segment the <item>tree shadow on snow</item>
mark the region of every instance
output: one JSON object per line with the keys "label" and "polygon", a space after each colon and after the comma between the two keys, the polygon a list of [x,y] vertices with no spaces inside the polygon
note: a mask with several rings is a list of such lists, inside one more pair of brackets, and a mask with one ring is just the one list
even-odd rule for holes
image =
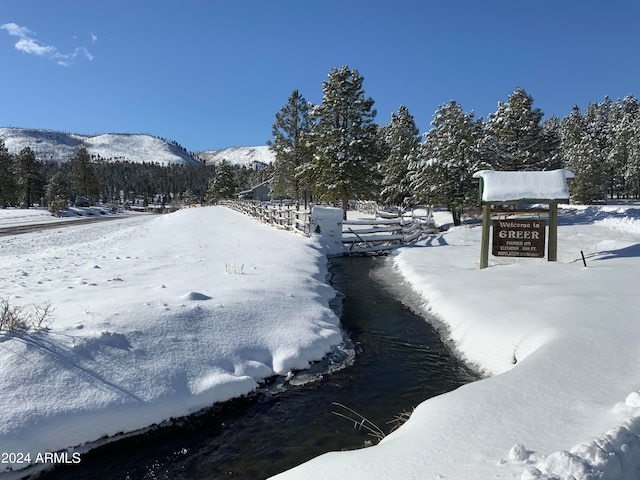
{"label": "tree shadow on snow", "polygon": [[[83,365],[78,361],[80,357],[84,357],[84,355],[76,355],[76,352],[58,344],[45,333],[39,332],[35,332],[25,333],[22,332],[11,335],[14,339],[21,341],[28,346],[35,348],[44,354],[50,355],[61,368],[75,371],[89,383],[97,384],[108,388],[120,393],[125,397],[144,404],[144,400],[133,393],[114,383],[97,372]],[[120,343],[117,348],[123,348]]]}
{"label": "tree shadow on snow", "polygon": [[607,260],[617,258],[625,258],[640,257],[640,244],[636,244],[623,248],[614,250],[598,252],[597,256],[593,261],[603,260]]}

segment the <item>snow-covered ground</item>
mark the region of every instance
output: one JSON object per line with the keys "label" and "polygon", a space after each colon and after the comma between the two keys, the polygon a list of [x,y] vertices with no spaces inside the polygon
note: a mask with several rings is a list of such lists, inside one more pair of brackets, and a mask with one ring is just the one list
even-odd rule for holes
{"label": "snow-covered ground", "polygon": [[51,214],[47,209],[41,208],[18,209],[11,208],[7,209],[0,209],[0,227],[25,224],[49,223],[59,221],[59,219],[51,215]]}
{"label": "snow-covered ground", "polygon": [[[404,426],[384,439],[379,445],[363,450],[325,454],[276,478],[281,479],[481,479],[500,478],[533,479],[640,479],[640,385],[640,207],[607,206],[601,207],[567,207],[561,210],[557,264],[541,259],[491,258],[490,268],[479,270],[480,226],[451,227],[447,232],[398,251],[392,260],[409,285],[423,296],[427,309],[443,323],[439,326],[463,358],[487,373],[487,378],[422,403]],[[583,266],[580,251],[586,255],[587,268]]]}
{"label": "snow-covered ground", "polygon": [[[324,283],[325,257],[314,240],[279,231],[221,207],[189,209],[161,217],[148,217],[0,238],[0,296],[25,307],[51,302],[56,315],[49,332],[0,336],[0,404],[0,451],[37,453],[77,445],[104,435],[138,428],[254,389],[258,379],[303,367],[341,342],[338,320],[327,306],[334,292]],[[637,281],[640,264],[640,206],[602,206],[561,208],[557,263],[536,259],[491,257],[489,269],[479,270],[480,228],[477,224],[458,227],[395,252],[392,264],[424,299],[426,308],[442,322],[438,326],[461,356],[487,374],[486,378],[420,404],[405,425],[372,448],[326,454],[278,476],[283,479],[581,479],[636,479],[640,477],[640,288]],[[580,252],[585,253],[587,268],[582,263]]]}
{"label": "snow-covered ground", "polygon": [[[77,446],[107,435],[139,429],[253,391],[261,379],[305,368],[311,361],[318,360],[342,342],[339,321],[327,304],[335,292],[326,283],[326,258],[314,240],[275,229],[223,207],[190,208],[165,216],[137,216],[127,219],[0,238],[0,297],[30,313],[37,306],[51,305],[54,309],[50,331],[0,335],[0,454],[29,454],[32,462],[42,453]],[[20,457],[11,456],[0,464],[3,470],[25,466]]]}
{"label": "snow-covered ground", "polygon": [[123,216],[140,215],[133,211],[114,213],[105,208],[95,206],[93,207],[71,207],[63,213],[61,218],[52,216],[47,208],[39,208],[33,207],[28,209],[12,208],[0,209],[0,228],[21,225],[43,224],[48,223],[67,222],[88,217],[109,216]]}

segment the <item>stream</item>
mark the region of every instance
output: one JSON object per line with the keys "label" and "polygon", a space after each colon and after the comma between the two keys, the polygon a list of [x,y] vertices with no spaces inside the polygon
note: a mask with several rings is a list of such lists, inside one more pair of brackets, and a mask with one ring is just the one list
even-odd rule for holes
{"label": "stream", "polygon": [[397,299],[404,296],[409,304],[417,300],[389,267],[391,260],[385,257],[344,257],[331,260],[332,286],[341,293],[342,326],[348,338],[344,345],[308,371],[300,372],[289,382],[277,379],[259,389],[254,395],[230,401],[161,427],[98,447],[82,455],[81,464],[60,466],[33,478],[44,479],[208,479],[262,479],[286,470],[328,451],[355,449],[378,441],[364,429],[354,428],[354,423],[331,412],[349,413],[334,403],[342,404],[361,414],[387,434],[393,427],[396,419],[425,400],[477,379],[476,375],[450,353],[432,326]]}

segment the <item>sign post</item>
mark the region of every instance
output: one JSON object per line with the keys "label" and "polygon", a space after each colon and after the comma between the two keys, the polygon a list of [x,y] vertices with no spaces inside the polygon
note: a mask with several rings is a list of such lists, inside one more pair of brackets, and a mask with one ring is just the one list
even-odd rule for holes
{"label": "sign post", "polygon": [[[571,171],[561,169],[552,171],[501,171],[485,170],[474,173],[474,178],[479,179],[480,189],[480,198],[483,212],[480,269],[488,268],[490,231],[492,211],[510,216],[514,214],[548,213],[549,235],[547,257],[547,261],[557,261],[557,245],[558,203],[570,201],[567,180],[575,177]],[[497,256],[542,258],[545,254],[546,222],[540,219],[510,219],[505,217],[505,220],[493,220],[493,230],[492,255]],[[538,203],[549,204],[548,210],[530,208],[516,210],[512,207]],[[491,210],[494,205],[497,210]]]}

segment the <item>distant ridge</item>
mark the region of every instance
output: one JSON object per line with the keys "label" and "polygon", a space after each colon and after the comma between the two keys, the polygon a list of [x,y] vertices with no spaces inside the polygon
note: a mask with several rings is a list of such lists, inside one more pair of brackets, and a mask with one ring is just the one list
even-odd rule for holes
{"label": "distant ridge", "polygon": [[224,160],[231,164],[245,166],[249,168],[254,168],[261,169],[274,162],[275,156],[268,146],[256,146],[252,147],[242,147],[228,148],[216,151],[209,151],[199,152],[195,154],[196,158],[207,165],[216,165],[220,163]]}
{"label": "distant ridge", "polygon": [[181,164],[185,165],[194,164],[200,164],[186,150],[175,142],[145,134],[119,134],[83,135],[56,131],[9,127],[11,128],[0,128],[0,136],[10,153],[17,153],[26,147],[30,147],[34,152],[37,158],[44,161],[65,162],[71,160],[79,148],[84,146],[93,158],[108,161],[128,161],[136,163],[157,163],[161,165]]}
{"label": "distant ridge", "polygon": [[276,159],[268,146],[239,147],[220,150],[191,153],[175,142],[146,134],[111,133],[96,135],[84,135],[50,130],[8,127],[0,128],[0,136],[10,153],[19,153],[24,147],[30,147],[35,153],[37,158],[44,161],[65,162],[71,160],[79,148],[84,146],[93,159],[101,159],[105,161],[127,161],[137,163],[157,163],[161,165],[188,165],[206,163],[206,165],[216,165],[225,160],[231,164],[260,169],[264,168]]}

